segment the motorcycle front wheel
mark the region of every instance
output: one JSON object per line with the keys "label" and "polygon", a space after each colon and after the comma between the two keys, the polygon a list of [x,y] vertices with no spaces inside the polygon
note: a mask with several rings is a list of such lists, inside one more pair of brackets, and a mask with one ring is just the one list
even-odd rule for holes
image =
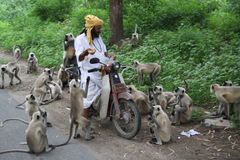
{"label": "motorcycle front wheel", "polygon": [[115,107],[113,105],[113,114],[112,112],[113,117],[112,119],[113,125],[119,136],[120,136],[127,139],[131,139],[136,136],[136,135],[139,131],[141,127],[141,116],[137,106],[136,105],[133,101],[124,99],[120,99],[119,102],[120,114],[120,118],[118,118],[114,115],[116,115]]}

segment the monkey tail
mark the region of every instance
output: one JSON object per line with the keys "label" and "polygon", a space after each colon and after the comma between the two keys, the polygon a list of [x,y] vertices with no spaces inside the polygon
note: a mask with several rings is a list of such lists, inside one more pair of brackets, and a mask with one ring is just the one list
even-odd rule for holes
{"label": "monkey tail", "polygon": [[[25,105],[26,99],[24,102],[17,105],[18,106],[22,106],[24,103]],[[17,106],[17,108],[18,108],[18,107]]]}
{"label": "monkey tail", "polygon": [[186,92],[188,92],[189,91],[189,87],[187,82],[184,78],[183,82],[184,81]]}
{"label": "monkey tail", "polygon": [[59,95],[58,95],[53,98],[45,102],[41,102],[40,105],[46,105],[54,101],[58,98]]}
{"label": "monkey tail", "polygon": [[69,136],[67,140],[67,141],[61,144],[55,145],[50,145],[55,148],[58,147],[63,146],[69,143],[70,139],[71,140],[73,128],[74,121],[72,119],[71,121],[69,135]]}
{"label": "monkey tail", "polygon": [[4,124],[8,121],[16,120],[15,121],[23,122],[23,123],[28,125],[29,123],[21,119],[13,118],[9,118],[11,119],[7,119],[3,121],[0,123],[0,127],[4,127]]}
{"label": "monkey tail", "polygon": [[162,54],[157,47],[155,45],[155,48],[159,54],[162,59],[163,56]]}
{"label": "monkey tail", "polygon": [[11,152],[25,153],[32,153],[30,151],[26,150],[17,149],[14,149],[10,150],[0,151],[0,154],[13,153]]}

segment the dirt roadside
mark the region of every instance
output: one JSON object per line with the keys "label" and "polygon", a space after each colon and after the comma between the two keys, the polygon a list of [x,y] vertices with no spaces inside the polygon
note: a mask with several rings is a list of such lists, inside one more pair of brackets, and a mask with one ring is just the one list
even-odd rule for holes
{"label": "dirt roadside", "polygon": [[[235,130],[213,129],[204,127],[204,126],[198,123],[193,123],[182,126],[173,127],[177,137],[177,141],[161,146],[157,146],[146,143],[150,138],[147,125],[146,117],[142,117],[142,127],[138,135],[132,140],[127,140],[122,138],[117,135],[112,126],[111,122],[108,121],[101,124],[94,120],[94,127],[98,134],[96,134],[94,140],[87,142],[82,139],[78,140],[71,140],[74,141],[78,141],[84,145],[102,156],[106,157],[106,160],[143,160],[148,159],[153,160],[190,159],[219,159],[240,159],[240,132]],[[66,108],[69,104],[69,95],[65,89],[62,98],[64,99],[53,102],[45,107],[49,114],[49,121],[55,126],[59,128],[68,136],[69,120],[68,122],[69,112]],[[29,93],[34,82],[38,75],[38,74],[26,74],[26,61],[21,60],[19,63],[21,67],[20,77],[23,81],[23,83],[19,85],[15,85],[16,81],[14,79],[14,85],[9,87],[9,81],[6,75],[5,86],[5,90],[8,92],[20,103],[24,101],[25,97]],[[182,130],[187,131],[191,129],[194,129],[202,134],[190,138],[182,136],[179,134]],[[0,52],[0,62],[3,62],[12,60],[12,56],[8,53]],[[42,69],[38,72],[41,73]]]}

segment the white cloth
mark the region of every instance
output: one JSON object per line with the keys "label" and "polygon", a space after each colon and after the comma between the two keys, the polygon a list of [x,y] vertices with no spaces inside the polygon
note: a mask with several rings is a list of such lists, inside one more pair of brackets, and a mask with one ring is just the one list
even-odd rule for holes
{"label": "white cloth", "polygon": [[[86,79],[89,75],[90,81],[89,85],[87,98],[84,98],[84,108],[86,108],[90,107],[94,100],[100,95],[102,87],[102,77],[101,72],[94,72],[88,73],[88,70],[95,68],[100,68],[102,64],[98,63],[94,64],[90,64],[90,59],[93,58],[99,58],[101,62],[106,64],[110,59],[109,58],[105,56],[106,48],[105,44],[103,42],[102,38],[99,36],[98,38],[94,38],[93,43],[92,45],[89,45],[86,34],[84,32],[77,37],[76,37],[74,46],[75,46],[77,61],[81,71],[81,85],[84,89],[86,84]],[[95,54],[91,55],[92,54],[88,54],[82,61],[79,61],[79,56],[81,53],[90,48],[95,48],[96,50]]]}

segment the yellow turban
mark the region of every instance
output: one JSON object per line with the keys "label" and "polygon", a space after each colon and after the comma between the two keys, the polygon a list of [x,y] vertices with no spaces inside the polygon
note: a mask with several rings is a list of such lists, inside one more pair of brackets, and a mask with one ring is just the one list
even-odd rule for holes
{"label": "yellow turban", "polygon": [[86,16],[85,17],[85,27],[87,31],[87,35],[88,41],[91,46],[92,42],[92,38],[91,31],[92,30],[94,26],[102,25],[103,23],[103,21],[97,17],[93,15],[88,15]]}

